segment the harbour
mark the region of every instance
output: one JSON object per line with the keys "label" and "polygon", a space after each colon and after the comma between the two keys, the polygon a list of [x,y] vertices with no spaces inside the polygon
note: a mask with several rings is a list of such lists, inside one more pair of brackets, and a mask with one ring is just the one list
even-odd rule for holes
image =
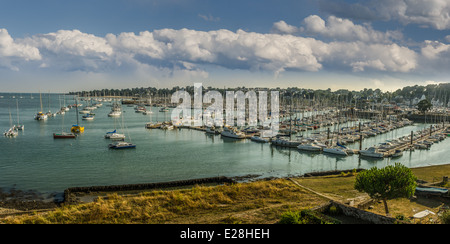
{"label": "harbour", "polygon": [[[237,139],[223,136],[219,133],[207,133],[207,127],[182,126],[161,128],[165,121],[170,126],[170,112],[160,112],[161,106],[145,106],[151,113],[146,114],[135,111],[135,106],[122,106],[122,119],[108,116],[114,106],[113,100],[104,102],[102,106],[95,109],[95,120],[78,120],[85,130],[73,139],[55,140],[52,133],[68,130],[77,122],[77,113],[74,107],[62,114],[56,114],[62,104],[76,104],[75,97],[58,94],[43,94],[43,100],[48,100],[48,110],[56,112],[54,116],[42,121],[36,121],[33,117],[40,109],[39,94],[23,95],[21,100],[17,94],[12,98],[10,94],[1,94],[4,98],[0,99],[1,128],[10,128],[10,112],[18,106],[18,116],[11,116],[13,123],[19,118],[24,127],[16,137],[3,137],[0,141],[2,152],[2,162],[0,166],[0,189],[32,190],[43,193],[61,193],[67,188],[109,185],[118,185],[165,182],[223,176],[228,177],[240,177],[251,175],[255,178],[284,177],[319,172],[359,169],[364,169],[376,166],[380,168],[398,161],[410,167],[418,167],[450,163],[448,153],[449,140],[435,139],[432,146],[422,149],[410,146],[430,138],[429,128],[433,129],[432,136],[445,134],[447,124],[436,124],[414,123],[405,120],[397,121],[395,127],[373,136],[366,135],[360,144],[359,135],[353,135],[356,140],[340,142],[356,153],[345,156],[341,156],[323,152],[313,152],[275,144],[276,136],[265,142],[251,140],[255,133],[245,133],[245,138]],[[366,119],[342,121],[333,125],[325,125],[321,128],[299,131],[295,134],[278,138],[304,140],[315,138],[324,144],[327,140],[348,137],[358,131],[368,131],[377,128],[388,128],[388,121],[375,121]],[[107,147],[112,141],[104,138],[106,133],[115,128],[125,134],[126,138],[138,146],[131,150],[113,150]],[[376,146],[402,138],[405,142],[385,151],[385,156],[378,158],[360,156],[359,150]],[[391,155],[396,150],[402,150],[402,155],[396,158]],[[148,123],[159,124],[161,125],[152,129],[145,128]],[[412,145],[409,138],[412,132],[414,137]],[[121,124],[123,119],[122,127],[118,127],[115,123]],[[285,118],[281,123],[282,128],[285,124]],[[80,101],[86,107],[87,101]],[[376,126],[371,124],[377,122]]]}

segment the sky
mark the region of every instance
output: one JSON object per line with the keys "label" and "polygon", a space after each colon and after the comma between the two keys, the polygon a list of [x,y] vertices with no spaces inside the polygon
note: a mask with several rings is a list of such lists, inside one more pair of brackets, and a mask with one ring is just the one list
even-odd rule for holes
{"label": "sky", "polygon": [[157,87],[190,86],[196,83],[214,87],[296,87],[316,89],[338,89],[361,90],[365,88],[378,88],[384,91],[392,91],[405,86],[434,84],[450,81],[450,0],[239,0],[86,0],[70,1],[48,0],[3,0],[0,9],[0,92],[35,92],[39,91],[64,92],[111,88]]}

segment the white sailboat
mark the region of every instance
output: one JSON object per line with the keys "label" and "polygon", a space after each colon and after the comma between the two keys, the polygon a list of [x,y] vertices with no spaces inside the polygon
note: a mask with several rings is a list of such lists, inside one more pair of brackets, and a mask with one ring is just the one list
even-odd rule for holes
{"label": "white sailboat", "polygon": [[114,131],[109,132],[108,131],[104,137],[106,138],[104,139],[119,140],[123,140],[127,137],[123,134],[119,133],[117,133],[116,124],[116,120],[118,119],[114,118]]}
{"label": "white sailboat", "polygon": [[48,119],[48,117],[45,113],[41,112],[43,111],[42,98],[42,97],[40,92],[40,101],[41,111],[36,114],[35,116],[35,120],[41,121],[44,120]]}
{"label": "white sailboat", "polygon": [[[124,139],[120,140],[122,141],[118,141],[114,143],[109,144],[108,147],[111,149],[129,149],[136,148],[136,145],[131,142],[132,141],[128,142],[124,141]],[[122,117],[122,128],[124,127],[123,114]],[[124,135],[123,137],[125,138]],[[118,134],[117,136],[119,136]],[[110,138],[111,140],[111,137]]]}
{"label": "white sailboat", "polygon": [[24,125],[22,124],[21,126],[19,119],[19,111],[18,104],[18,100],[16,101],[17,107],[17,125],[14,125],[14,130],[24,130]]}
{"label": "white sailboat", "polygon": [[5,131],[4,134],[7,137],[16,137],[18,134],[19,133],[15,130],[14,129],[12,125],[11,111],[10,113],[9,111],[10,120],[10,124],[11,128],[10,126],[9,130]]}
{"label": "white sailboat", "polygon": [[4,132],[4,135],[7,137],[16,137],[18,134],[19,133],[12,128],[10,128],[10,129]]}
{"label": "white sailboat", "polygon": [[114,100],[113,106],[110,113],[109,112],[108,117],[120,117],[122,113],[121,108],[121,106],[115,101]]}

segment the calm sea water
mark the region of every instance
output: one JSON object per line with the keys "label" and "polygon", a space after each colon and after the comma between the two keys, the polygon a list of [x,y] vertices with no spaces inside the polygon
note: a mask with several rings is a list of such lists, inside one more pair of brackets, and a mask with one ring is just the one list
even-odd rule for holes
{"label": "calm sea water", "polygon": [[[10,127],[10,112],[13,124],[19,119],[25,126],[25,130],[20,132],[17,138],[7,138],[2,135],[0,139],[0,188],[14,188],[22,190],[35,190],[41,192],[61,192],[68,187],[83,186],[147,183],[220,176],[241,176],[253,174],[263,177],[282,177],[320,171],[353,169],[358,168],[383,167],[398,161],[409,167],[417,167],[450,163],[449,139],[433,145],[430,150],[417,150],[413,152],[405,152],[403,156],[394,160],[389,158],[378,160],[362,159],[355,155],[343,158],[320,154],[303,153],[293,149],[275,147],[246,140],[238,141],[223,138],[219,135],[212,136],[200,131],[186,129],[167,131],[157,129],[151,130],[145,129],[145,122],[169,120],[171,114],[159,112],[159,108],[153,107],[153,116],[135,113],[133,107],[123,106],[124,111],[125,133],[138,148],[130,150],[114,150],[108,149],[109,140],[104,139],[105,133],[114,129],[114,119],[107,116],[111,108],[109,103],[103,103],[103,107],[95,110],[96,115],[94,121],[83,121],[80,116],[80,124],[85,127],[85,132],[76,139],[54,140],[52,136],[53,132],[69,131],[72,124],[76,123],[76,112],[73,108],[64,115],[58,115],[45,121],[34,121],[34,115],[41,109],[39,94],[0,94],[0,129],[2,133]],[[419,130],[430,125],[415,124],[388,133],[367,139],[363,143],[363,148],[394,138],[410,134],[412,130]],[[55,112],[63,105],[75,104],[73,97],[54,94],[42,94],[43,110]],[[359,144],[353,144],[352,148],[359,148]],[[86,100],[79,103],[87,104]],[[19,106],[17,116],[17,101]]]}

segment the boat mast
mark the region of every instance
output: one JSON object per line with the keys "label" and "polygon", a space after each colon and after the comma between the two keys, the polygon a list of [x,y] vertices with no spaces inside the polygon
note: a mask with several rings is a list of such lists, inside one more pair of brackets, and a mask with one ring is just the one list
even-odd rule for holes
{"label": "boat mast", "polygon": [[42,98],[41,91],[40,93],[40,100],[41,112],[43,112]]}
{"label": "boat mast", "polygon": [[77,127],[79,125],[79,121],[78,114],[79,113],[78,110],[78,100],[76,96],[76,106],[74,107],[76,107],[77,121]]}
{"label": "boat mast", "polygon": [[17,121],[18,125],[20,125],[19,118],[19,111],[18,104],[18,100],[16,100],[17,108]]}

